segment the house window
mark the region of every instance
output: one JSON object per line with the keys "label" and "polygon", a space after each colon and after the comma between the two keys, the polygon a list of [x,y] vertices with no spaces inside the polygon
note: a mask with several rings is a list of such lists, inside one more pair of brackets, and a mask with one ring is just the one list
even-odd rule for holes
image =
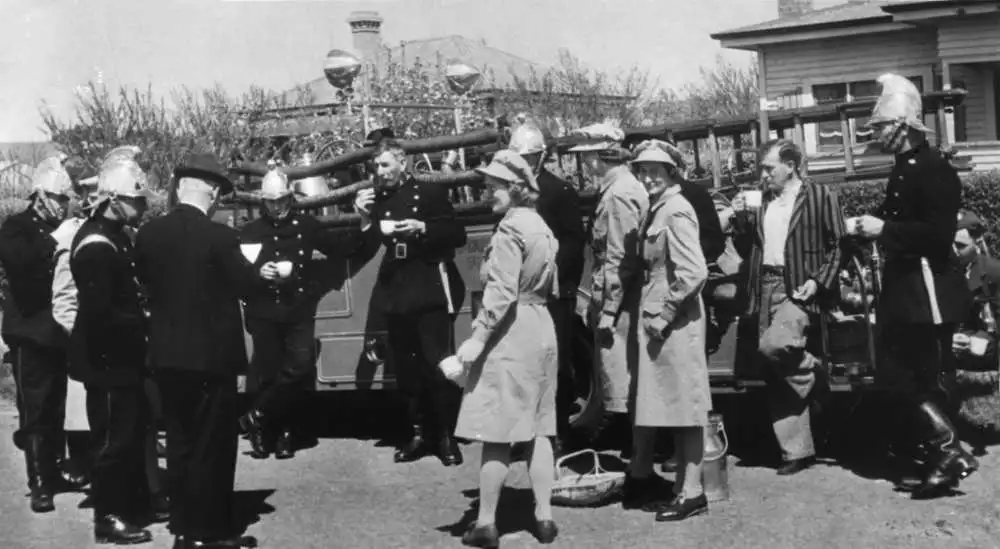
{"label": "house window", "polygon": [[[877,98],[880,92],[880,85],[874,80],[816,85],[812,88],[813,97],[817,105],[848,102]],[[817,123],[817,143],[819,152],[841,152],[843,147],[841,125],[839,120]],[[874,138],[873,132],[864,128],[870,117],[860,117],[849,120],[849,127],[852,134],[851,145],[855,146],[869,142]],[[909,77],[922,93],[922,76]]]}

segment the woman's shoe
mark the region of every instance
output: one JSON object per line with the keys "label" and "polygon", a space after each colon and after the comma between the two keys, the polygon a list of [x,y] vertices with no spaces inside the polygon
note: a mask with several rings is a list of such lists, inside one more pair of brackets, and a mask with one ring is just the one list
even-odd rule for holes
{"label": "woman's shoe", "polygon": [[558,535],[558,528],[556,524],[553,520],[549,519],[550,520],[538,520],[536,523],[536,530],[535,534],[536,538],[541,544],[552,544]]}
{"label": "woman's shoe", "polygon": [[480,526],[474,523],[469,528],[462,537],[462,543],[467,546],[478,547],[486,549],[495,549],[499,547],[499,538],[500,536],[495,524]]}
{"label": "woman's shoe", "polygon": [[672,503],[657,511],[655,518],[656,522],[661,522],[680,521],[695,516],[707,513],[708,509],[707,497],[703,494],[697,497],[689,499],[683,499],[679,498]]}

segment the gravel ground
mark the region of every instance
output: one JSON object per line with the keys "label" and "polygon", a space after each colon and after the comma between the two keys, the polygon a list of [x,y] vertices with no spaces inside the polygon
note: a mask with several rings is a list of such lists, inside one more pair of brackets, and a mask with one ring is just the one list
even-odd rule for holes
{"label": "gravel ground", "polygon": [[[850,470],[830,461],[792,478],[775,477],[773,469],[732,459],[729,471],[732,500],[712,506],[709,515],[674,524],[657,524],[646,512],[622,510],[619,505],[596,509],[556,509],[555,516],[562,533],[553,547],[604,548],[688,547],[791,548],[1000,548],[1000,510],[997,468],[1000,458],[992,453],[982,458],[983,469],[962,485],[965,495],[928,502],[913,501],[893,490],[890,483],[869,478],[871,469],[854,465]],[[475,515],[478,445],[464,446],[466,464],[449,470],[431,458],[403,466],[392,463],[392,447],[371,433],[379,418],[367,411],[351,416],[350,428],[285,462],[257,461],[241,455],[237,483],[241,506],[250,524],[248,534],[258,537],[261,547],[288,549],[418,548],[461,547],[458,535]],[[0,549],[91,548],[90,511],[77,508],[82,494],[58,495],[56,513],[32,515],[25,497],[23,459],[10,440],[16,417],[8,404],[0,404]],[[523,463],[514,465],[503,497],[499,522],[503,548],[533,547],[538,545],[527,530],[532,521],[532,498]],[[155,526],[153,548],[170,548],[172,539],[162,526]]]}

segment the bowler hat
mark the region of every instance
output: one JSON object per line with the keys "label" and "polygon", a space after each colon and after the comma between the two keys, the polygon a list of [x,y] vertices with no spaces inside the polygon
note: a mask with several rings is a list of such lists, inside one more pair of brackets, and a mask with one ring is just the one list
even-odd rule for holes
{"label": "bowler hat", "polygon": [[385,127],[371,131],[366,137],[364,144],[364,146],[376,146],[381,141],[385,139],[395,139],[395,134],[391,128]]}
{"label": "bowler hat", "polygon": [[226,171],[215,155],[205,149],[196,149],[187,151],[173,171],[176,178],[189,177],[201,179],[219,186],[221,194],[229,194],[235,188],[232,182],[226,175]]}

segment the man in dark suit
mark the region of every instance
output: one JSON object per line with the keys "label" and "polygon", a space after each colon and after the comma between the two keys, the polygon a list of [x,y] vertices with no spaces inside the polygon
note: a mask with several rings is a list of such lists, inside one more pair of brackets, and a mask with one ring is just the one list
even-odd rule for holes
{"label": "man in dark suit", "polygon": [[[277,459],[291,458],[294,454],[293,432],[301,433],[302,416],[309,391],[315,384],[315,313],[317,301],[323,297],[312,265],[314,250],[326,256],[344,258],[362,254],[369,256],[380,243],[374,231],[368,231],[369,238],[349,242],[338,233],[324,229],[317,219],[294,209],[295,196],[284,173],[275,169],[264,176],[259,194],[263,202],[261,217],[245,226],[241,233],[242,246],[259,246],[254,265],[268,283],[247,298],[245,311],[247,328],[254,340],[254,357],[251,374],[256,382],[257,397],[253,408],[240,418],[241,427],[249,433],[253,458],[264,459],[273,451]],[[266,264],[287,265],[288,273],[279,273],[277,267],[264,268]],[[365,217],[361,225],[368,226],[371,222]]]}
{"label": "man in dark suit", "polygon": [[78,311],[70,339],[70,373],[85,384],[88,420],[99,450],[93,468],[94,535],[98,543],[131,544],[149,542],[153,535],[139,525],[148,521],[151,502],[145,467],[145,451],[151,412],[144,388],[147,346],[147,324],[144,295],[137,279],[134,249],[126,227],[137,225],[147,207],[146,175],[132,158],[113,158],[103,162],[98,181],[97,196],[92,203],[89,219],[78,229],[70,247],[70,267],[77,290]]}
{"label": "man in dark suit", "polygon": [[749,273],[747,293],[749,297],[749,313],[759,315],[761,337],[759,351],[768,366],[769,401],[774,430],[783,454],[784,463],[778,470],[778,475],[791,475],[806,469],[815,462],[815,450],[810,425],[810,408],[808,398],[816,383],[816,371],[822,362],[806,350],[807,336],[838,288],[838,275],[843,259],[840,242],[846,228],[835,189],[804,182],[800,176],[802,153],[798,146],[787,140],[774,140],[761,146],[762,181],[766,189],[760,211],[748,209],[745,196],[740,195],[733,201],[740,230],[736,243],[739,253],[748,260]]}
{"label": "man in dark suit", "polygon": [[451,432],[457,414],[458,390],[439,370],[438,363],[454,352],[453,321],[464,299],[465,286],[454,263],[455,251],[466,243],[466,232],[456,217],[445,186],[417,182],[404,171],[406,155],[398,141],[383,138],[376,147],[374,156],[377,172],[377,190],[360,191],[357,204],[366,204],[374,198],[369,215],[374,222],[362,232],[378,231],[386,249],[375,289],[385,306],[391,359],[400,393],[405,401],[409,422],[413,430],[411,439],[394,454],[395,462],[413,461],[429,454],[436,454],[446,466],[462,464],[462,454]]}
{"label": "man in dark suit", "polygon": [[884,252],[884,271],[876,311],[887,358],[880,362],[881,380],[898,398],[895,432],[907,435],[928,454],[926,474],[912,495],[916,498],[932,498],[947,494],[978,467],[977,461],[963,449],[948,415],[958,412],[953,390],[955,363],[951,349],[957,325],[966,319],[971,306],[970,292],[952,247],[962,198],[962,184],[955,169],[941,153],[927,142],[920,93],[908,79],[891,73],[878,78],[883,89],[869,122],[886,152],[897,155],[886,190],[886,197],[874,216],[866,215],[854,220],[853,232],[876,240]]}
{"label": "man in dark suit", "polygon": [[584,261],[583,254],[586,243],[586,237],[578,194],[571,184],[548,171],[545,165],[552,139],[547,131],[530,122],[522,123],[512,134],[509,147],[525,159],[535,170],[540,193],[536,209],[558,240],[559,246],[557,258],[559,295],[548,303],[548,308],[555,326],[558,346],[559,366],[557,390],[557,426],[558,438],[555,449],[558,454],[570,443],[570,419],[576,399],[572,350],[578,290],[582,276]]}
{"label": "man in dark suit", "polygon": [[958,260],[964,268],[968,288],[972,296],[972,307],[953,338],[952,347],[959,369],[986,371],[995,369],[997,364],[997,344],[998,332],[996,316],[1000,311],[1000,260],[989,256],[982,238],[986,230],[980,217],[971,211],[964,210],[959,212],[957,229],[953,244]]}
{"label": "man in dark suit", "polygon": [[52,285],[54,273],[54,256],[57,240],[53,235],[67,214],[72,192],[72,181],[56,156],[43,161],[36,169],[30,205],[26,209],[7,218],[0,227],[0,261],[5,271],[9,286],[4,305],[2,334],[14,357],[14,375],[17,386],[16,400],[19,414],[19,428],[14,437],[15,445],[24,451],[31,498],[30,506],[34,512],[54,511],[53,496],[61,482],[57,459],[61,454],[67,385],[66,356],[67,335],[53,317],[52,302]]}
{"label": "man in dark suit", "polygon": [[[238,446],[237,421],[237,374],[246,370],[247,361],[239,301],[261,285],[261,277],[240,250],[237,231],[211,221],[209,216],[218,197],[231,191],[233,187],[217,159],[209,152],[189,151],[176,168],[178,205],[165,215],[147,222],[139,231],[136,242],[138,277],[146,286],[151,314],[149,340],[151,361],[159,383],[167,435],[168,489],[171,499],[170,530],[177,536],[175,548],[209,548],[238,547],[241,543],[233,519],[233,493]],[[273,262],[263,268],[274,269]]]}

